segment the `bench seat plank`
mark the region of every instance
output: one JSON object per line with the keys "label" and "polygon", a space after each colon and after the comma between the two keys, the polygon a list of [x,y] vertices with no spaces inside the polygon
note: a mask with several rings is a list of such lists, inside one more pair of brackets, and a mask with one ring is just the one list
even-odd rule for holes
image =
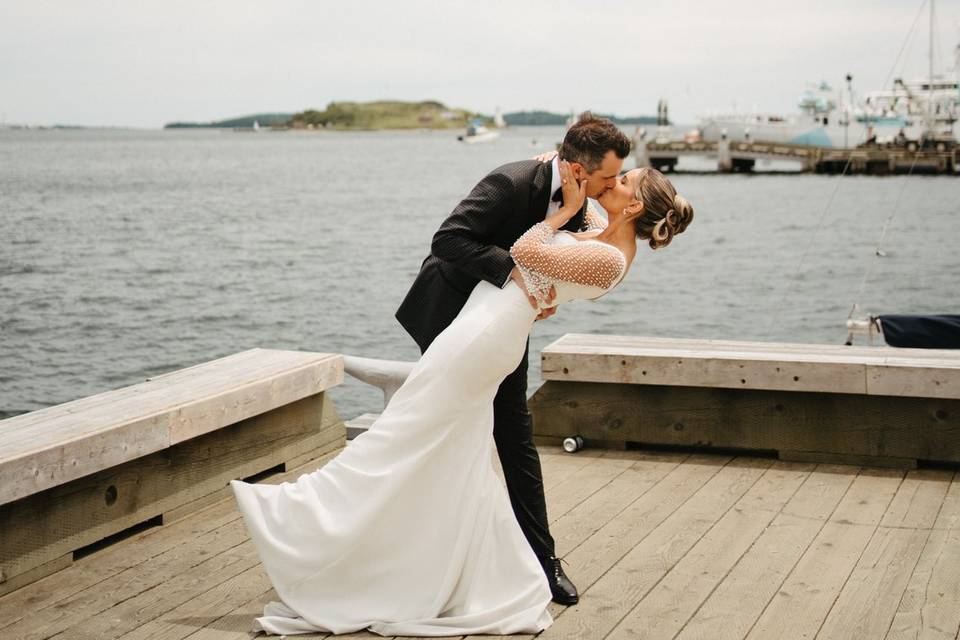
{"label": "bench seat plank", "polygon": [[543,349],[541,372],[545,380],[774,390],[960,399],[960,353],[950,350],[908,349],[889,347],[862,347],[793,343],[774,343],[574,334],[567,334]]}
{"label": "bench seat plank", "polygon": [[342,382],[343,370],[342,356],[336,354],[260,349],[254,349],[159,376],[142,383],[0,421],[0,505],[143,456],[321,392]]}

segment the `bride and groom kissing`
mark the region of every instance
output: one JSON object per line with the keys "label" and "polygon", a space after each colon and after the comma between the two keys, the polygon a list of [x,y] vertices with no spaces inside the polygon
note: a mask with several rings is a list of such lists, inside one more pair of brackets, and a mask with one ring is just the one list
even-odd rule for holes
{"label": "bride and groom kissing", "polygon": [[[576,604],[579,592],[562,569],[548,525],[541,469],[526,401],[529,336],[533,321],[551,316],[559,305],[575,299],[597,299],[621,283],[634,259],[640,238],[654,250],[665,246],[691,222],[694,210],[661,173],[647,167],[620,173],[631,142],[611,121],[585,114],[567,132],[558,155],[510,163],[491,171],[457,206],[432,237],[431,250],[395,316],[421,348],[421,358],[376,422],[323,467],[277,486],[230,482],[262,564],[282,602],[269,602],[253,628],[280,635],[313,632],[347,633],[367,629],[377,634],[435,636],[540,632],[552,623],[549,602]],[[606,221],[586,202],[594,197],[607,213]],[[493,455],[498,454],[506,486],[494,472]]]}

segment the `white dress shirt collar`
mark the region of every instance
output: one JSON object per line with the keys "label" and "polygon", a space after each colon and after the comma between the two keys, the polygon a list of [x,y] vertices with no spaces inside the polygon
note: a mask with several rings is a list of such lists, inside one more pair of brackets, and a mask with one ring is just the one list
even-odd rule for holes
{"label": "white dress shirt collar", "polygon": [[551,162],[552,168],[552,172],[550,192],[550,198],[552,199],[553,195],[561,186],[561,179],[559,169],[559,157],[555,156]]}

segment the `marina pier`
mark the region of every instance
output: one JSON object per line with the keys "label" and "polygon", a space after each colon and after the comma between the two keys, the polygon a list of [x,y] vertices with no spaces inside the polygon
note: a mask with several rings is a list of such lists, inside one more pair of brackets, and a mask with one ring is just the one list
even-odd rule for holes
{"label": "marina pier", "polygon": [[[790,637],[854,638],[955,637],[960,625],[960,354],[931,350],[710,341],[568,334],[543,351],[545,383],[530,400],[541,457],[551,532],[582,597],[573,608],[550,604],[554,622],[539,639],[693,638],[712,637],[764,639]],[[406,365],[334,354],[255,349],[151,378],[142,383],[0,421],[0,637],[13,640],[174,639],[247,639],[266,602],[279,599],[259,561],[227,484],[232,479],[278,485],[318,469],[350,444],[348,429],[327,393],[349,373],[391,392],[410,369]],[[558,443],[569,435],[582,435],[587,448],[567,454]],[[383,638],[365,631],[335,638]]]}
{"label": "marina pier", "polygon": [[635,139],[634,156],[637,167],[652,167],[662,171],[674,171],[680,157],[690,156],[716,159],[718,171],[726,173],[753,171],[757,160],[786,160],[799,162],[804,172],[832,174],[866,174],[870,175],[919,174],[959,175],[960,163],[957,147],[926,148],[885,146],[871,146],[856,148],[828,148],[798,144],[723,140],[714,142],[704,141],[646,141],[642,135]]}

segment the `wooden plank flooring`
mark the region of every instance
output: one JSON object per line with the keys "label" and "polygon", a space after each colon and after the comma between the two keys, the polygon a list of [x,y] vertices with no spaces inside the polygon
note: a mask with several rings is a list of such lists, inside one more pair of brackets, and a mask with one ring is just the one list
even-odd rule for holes
{"label": "wooden plank flooring", "polygon": [[[556,447],[540,447],[551,527],[567,572],[581,591],[581,603],[571,608],[550,605],[555,623],[537,637],[544,639],[628,639],[908,638],[960,638],[960,474],[948,469],[904,471],[781,461],[743,456],[587,449],[571,456]],[[80,559],[68,568],[0,598],[0,638],[7,640],[184,640],[232,640],[256,637],[249,629],[267,601],[278,599],[261,566],[231,497],[179,521],[140,533]],[[290,480],[319,466],[316,460],[261,482]],[[336,638],[382,638],[367,631]],[[299,638],[325,638],[327,634],[301,634]]]}

